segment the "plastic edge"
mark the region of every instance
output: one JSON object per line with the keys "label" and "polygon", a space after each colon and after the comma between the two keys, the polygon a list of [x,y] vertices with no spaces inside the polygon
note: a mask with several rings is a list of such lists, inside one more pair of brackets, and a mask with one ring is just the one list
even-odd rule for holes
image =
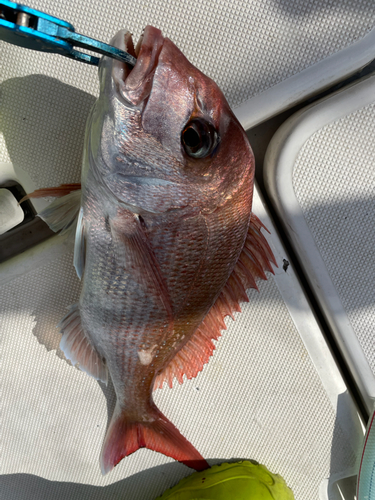
{"label": "plastic edge", "polygon": [[264,163],[264,181],[267,192],[289,239],[294,247],[311,286],[339,345],[347,361],[364,399],[367,408],[371,413],[375,396],[375,378],[373,374],[328,273],[326,267],[308,227],[293,189],[292,177],[295,161],[302,146],[315,132],[324,126],[374,101],[375,77],[368,77],[357,83],[307,107],[296,113],[281,126],[272,139],[267,150]]}
{"label": "plastic edge", "polygon": [[374,29],[358,41],[338,52],[333,54],[265,91],[247,100],[234,109],[234,113],[241,124],[246,130],[287,109],[309,97],[323,90],[349,76],[364,67],[374,59],[375,31]]}

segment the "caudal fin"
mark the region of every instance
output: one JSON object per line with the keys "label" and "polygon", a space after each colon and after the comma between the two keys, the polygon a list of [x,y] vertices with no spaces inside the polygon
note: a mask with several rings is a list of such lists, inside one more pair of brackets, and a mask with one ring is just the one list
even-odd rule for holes
{"label": "caudal fin", "polygon": [[152,414],[149,415],[151,421],[145,422],[140,422],[130,421],[125,412],[122,412],[118,404],[117,404],[104,441],[100,458],[100,463],[102,474],[105,475],[110,471],[125,457],[133,453],[140,448],[147,448],[161,453],[183,463],[188,466],[197,470],[203,470],[209,467],[208,463],[204,459],[200,454],[193,446],[163,414],[153,405],[152,410]]}

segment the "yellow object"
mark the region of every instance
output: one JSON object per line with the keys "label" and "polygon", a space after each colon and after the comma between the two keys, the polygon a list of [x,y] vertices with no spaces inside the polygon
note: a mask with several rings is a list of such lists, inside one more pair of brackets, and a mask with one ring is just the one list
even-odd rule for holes
{"label": "yellow object", "polygon": [[243,461],[235,463],[224,463],[220,465],[216,465],[204,471],[194,473],[190,476],[182,480],[174,487],[168,490],[160,497],[156,500],[268,500],[294,500],[294,496],[291,489],[287,486],[284,480],[280,475],[271,473],[265,466],[248,461]]}

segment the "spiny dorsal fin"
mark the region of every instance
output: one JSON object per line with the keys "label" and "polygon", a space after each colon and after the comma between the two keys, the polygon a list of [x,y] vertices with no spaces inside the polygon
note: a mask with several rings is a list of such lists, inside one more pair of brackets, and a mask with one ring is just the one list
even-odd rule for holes
{"label": "spiny dorsal fin", "polygon": [[78,304],[72,305],[69,311],[57,326],[63,335],[60,344],[60,348],[64,353],[66,358],[71,361],[73,365],[78,364],[80,369],[95,378],[107,384],[108,382],[108,369],[105,363],[96,350],[88,340],[82,328],[79,308]]}
{"label": "spiny dorsal fin", "polygon": [[232,273],[216,301],[192,337],[187,343],[175,356],[162,372],[155,378],[154,389],[162,387],[165,381],[172,389],[174,377],[181,385],[184,374],[189,379],[194,378],[202,369],[212,355],[215,348],[213,340],[217,340],[221,335],[221,331],[227,329],[224,320],[227,315],[234,319],[233,312],[241,312],[240,303],[249,301],[245,290],[252,288],[257,289],[256,279],[267,279],[265,270],[274,274],[271,263],[278,267],[275,258],[267,241],[261,232],[262,227],[268,231],[262,223],[255,215],[251,214],[250,225],[243,249]]}

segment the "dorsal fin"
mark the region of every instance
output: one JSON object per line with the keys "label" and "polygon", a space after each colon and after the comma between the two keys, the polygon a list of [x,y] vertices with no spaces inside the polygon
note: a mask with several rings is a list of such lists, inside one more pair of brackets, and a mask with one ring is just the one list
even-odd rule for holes
{"label": "dorsal fin", "polygon": [[243,249],[231,275],[216,301],[192,337],[187,343],[175,356],[162,372],[155,378],[154,389],[162,387],[165,381],[172,389],[174,377],[181,385],[184,374],[189,379],[194,378],[202,369],[212,355],[215,348],[213,340],[217,340],[221,335],[221,331],[227,329],[224,320],[227,315],[234,319],[233,312],[241,312],[240,303],[249,301],[245,290],[252,288],[257,289],[256,279],[267,279],[265,271],[274,272],[271,264],[277,265],[275,258],[267,241],[261,231],[262,227],[268,231],[262,223],[255,215],[251,213],[251,220]]}

